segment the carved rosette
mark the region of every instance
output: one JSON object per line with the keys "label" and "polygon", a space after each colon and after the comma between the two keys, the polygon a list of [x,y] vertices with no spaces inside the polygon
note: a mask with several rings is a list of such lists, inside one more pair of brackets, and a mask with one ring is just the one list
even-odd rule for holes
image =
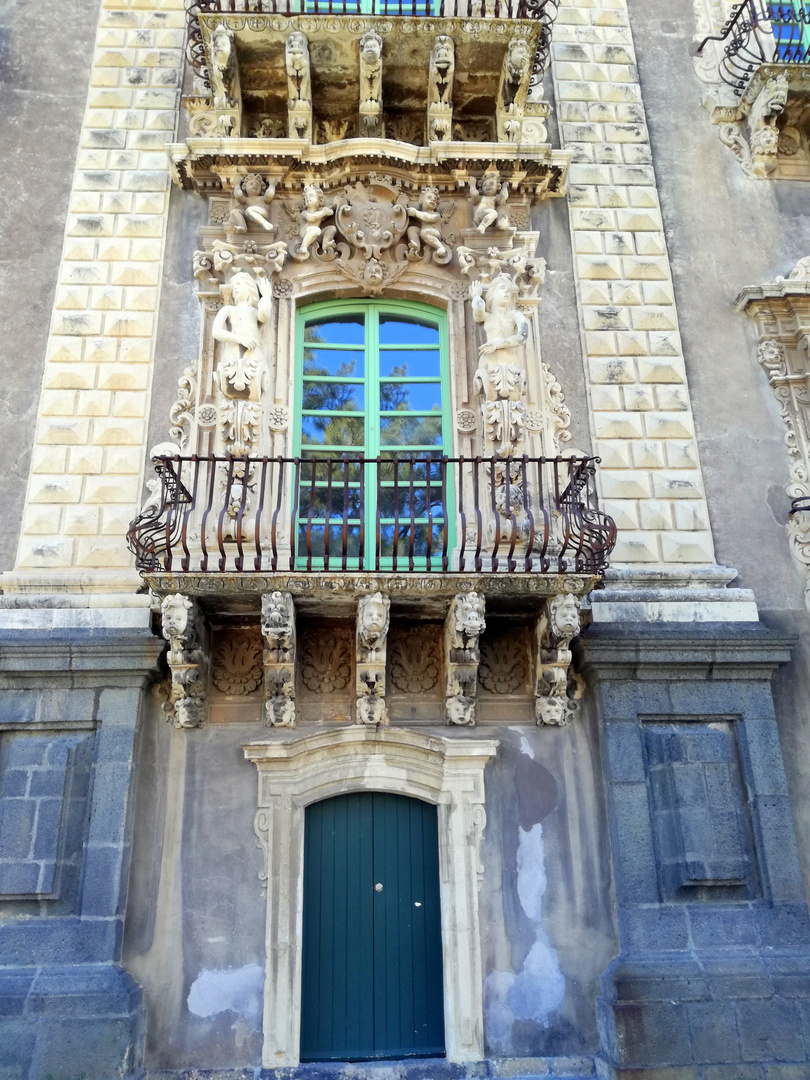
{"label": "carved rosette", "polygon": [[572,657],[570,649],[571,640],[580,633],[580,604],[578,598],[570,593],[561,593],[545,601],[535,627],[536,656],[535,665],[535,716],[537,725],[561,726],[567,724],[576,712],[577,700],[581,694],[581,684],[570,671]]}
{"label": "carved rosette", "polygon": [[203,723],[205,711],[205,691],[208,668],[208,638],[201,612],[194,601],[178,593],[171,593],[164,597],[161,606],[162,634],[169,644],[167,658],[171,680],[169,699],[165,706],[168,720],[178,729],[197,727]]}
{"label": "carved rosette", "polygon": [[387,639],[390,620],[390,598],[379,592],[360,598],[357,612],[355,662],[356,723],[368,726],[388,725],[389,717],[385,701],[386,689],[386,665]]}
{"label": "carved rosette", "polygon": [[476,722],[476,705],[480,657],[479,640],[485,629],[485,598],[477,593],[472,592],[454,597],[446,619],[444,636],[446,681],[445,696],[445,715],[448,724],[460,726],[473,726]]}
{"label": "carved rosette", "polygon": [[274,591],[262,595],[261,630],[264,641],[263,663],[265,696],[264,715],[265,724],[270,727],[293,728],[296,721],[295,695],[296,631],[293,596],[289,592]]}

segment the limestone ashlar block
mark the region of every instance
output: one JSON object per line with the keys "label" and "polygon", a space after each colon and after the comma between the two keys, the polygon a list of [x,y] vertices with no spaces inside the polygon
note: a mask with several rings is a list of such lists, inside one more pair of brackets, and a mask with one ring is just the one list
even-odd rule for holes
{"label": "limestone ashlar block", "polygon": [[559,42],[555,39],[552,44],[552,55],[555,61],[558,65],[565,61],[569,61],[577,63],[588,62],[593,61],[593,48],[587,45],[567,42]]}
{"label": "limestone ashlar block", "polygon": [[615,470],[602,468],[600,472],[602,491],[605,498],[616,499],[647,499],[650,494],[650,473],[642,470]]}
{"label": "limestone ashlar block", "polygon": [[136,150],[116,150],[108,152],[108,169],[115,170],[121,172],[138,168],[140,161],[140,152]]}
{"label": "limestone ashlar block", "polygon": [[37,428],[37,442],[46,445],[84,445],[88,443],[89,425],[89,419],[70,418],[41,421]]}
{"label": "limestone ashlar block", "polygon": [[710,563],[714,561],[712,537],[710,532],[673,532],[664,532],[661,537],[663,559],[668,562],[697,563]]}
{"label": "limestone ashlar block", "polygon": [[[635,360],[631,357],[614,357],[589,357],[588,362],[588,370],[591,383],[598,384],[606,383],[611,384],[624,384],[636,382]],[[585,309],[586,318],[589,309]]]}
{"label": "limestone ashlar block", "polygon": [[653,488],[653,493],[656,498],[689,499],[703,498],[703,491],[702,478],[697,470],[681,472],[672,470],[658,471],[652,474]]}
{"label": "limestone ashlar block", "polygon": [[43,390],[40,399],[40,413],[44,416],[73,416],[76,411],[77,391],[73,389],[59,389],[57,390]]}
{"label": "limestone ashlar block", "polygon": [[112,366],[101,369],[99,373],[98,386],[101,389],[118,391],[122,390],[127,391],[146,390],[149,382],[149,371],[144,365],[119,363]]}
{"label": "limestone ashlar block", "polygon": [[634,468],[653,469],[666,468],[664,442],[643,439],[631,445],[631,456]]}
{"label": "limestone ashlar block", "polygon": [[133,194],[130,192],[117,191],[103,194],[101,204],[101,211],[106,214],[130,214],[133,210]]}
{"label": "limestone ashlar block", "polygon": [[81,477],[76,477],[59,474],[48,475],[44,474],[32,478],[30,485],[28,503],[77,503],[81,497],[82,481]]}
{"label": "limestone ashlar block", "polygon": [[103,446],[118,445],[141,446],[144,435],[144,424],[142,419],[123,418],[94,419],[93,426],[93,444],[99,447]]}
{"label": "limestone ashlar block", "polygon": [[88,475],[98,475],[102,472],[103,458],[103,451],[101,447],[86,446],[86,447],[70,447],[68,470],[69,474]]}
{"label": "limestone ashlar block", "polygon": [[[633,65],[636,63],[634,52],[631,48],[619,45],[606,44],[593,48],[593,57],[596,62],[602,64],[610,64]],[[603,22],[599,25],[605,25]]]}
{"label": "limestone ashlar block", "polygon": [[133,211],[139,214],[162,214],[165,209],[167,196],[165,192],[146,192],[134,194]]}
{"label": "limestone ashlar block", "polygon": [[657,206],[656,183],[655,173],[651,165],[628,165],[615,165],[611,171],[612,183],[626,185],[631,204],[636,205],[633,200],[643,193],[640,189],[649,189],[646,193],[647,197],[655,201],[649,205]]}
{"label": "limestone ashlar block", "polygon": [[57,474],[65,471],[66,467],[68,448],[63,446],[33,446],[31,457],[31,473],[36,474]]}
{"label": "limestone ashlar block", "polygon": [[106,365],[115,362],[117,356],[118,350],[117,342],[113,339],[99,337],[88,340],[85,351],[85,363],[90,364]]}
{"label": "limestone ashlar block", "polygon": [[[164,228],[164,220],[162,215],[127,215],[117,221],[117,235],[123,237],[162,237]],[[137,260],[137,255],[132,257]]]}
{"label": "limestone ashlar block", "polygon": [[707,531],[711,528],[707,508],[703,502],[691,502],[673,500],[671,504],[674,517],[674,525],[676,529],[684,532],[695,531]]}
{"label": "limestone ashlar block", "polygon": [[[597,188],[597,193],[599,201],[599,205],[606,208],[618,209],[627,207],[628,197],[627,189],[623,187],[611,185],[603,185]],[[621,220],[617,215],[617,222]]]}
{"label": "limestone ashlar block", "polygon": [[27,507],[23,516],[22,531],[28,535],[57,535],[61,530],[61,523],[59,513],[54,511],[54,507],[50,504],[32,505]]}
{"label": "limestone ashlar block", "polygon": [[613,518],[618,529],[626,529],[637,530],[640,524],[639,517],[639,503],[635,500],[619,500],[605,499],[603,505],[604,512]]}
{"label": "limestone ashlar block", "polygon": [[585,351],[588,356],[614,356],[617,352],[616,334],[610,332],[592,331],[585,333]]}
{"label": "limestone ashlar block", "polygon": [[573,185],[569,184],[568,189],[568,197],[569,205],[573,207],[594,207],[598,206],[597,190],[595,186],[584,184]]}
{"label": "limestone ashlar block", "polygon": [[616,107],[611,104],[600,101],[587,104],[586,115],[582,118],[592,123],[614,123],[618,118],[616,114]]}
{"label": "limestone ashlar block", "polygon": [[642,422],[639,416],[623,412],[617,413],[600,412],[594,414],[593,420],[594,436],[599,439],[642,439],[644,434]]}
{"label": "limestone ashlar block", "polygon": [[639,411],[649,411],[655,408],[655,402],[652,388],[641,385],[624,386],[622,393],[624,404],[624,408],[628,411],[638,412]]}
{"label": "limestone ashlar block", "polygon": [[80,506],[65,506],[62,530],[66,536],[96,535],[99,530],[99,507],[79,505]]}
{"label": "limestone ashlar block", "polygon": [[597,188],[612,184],[612,173],[609,167],[598,165],[572,164],[569,171],[569,177],[572,183],[583,185],[589,185]]}
{"label": "limestone ashlar block", "polygon": [[619,355],[634,356],[642,356],[647,355],[650,351],[647,335],[642,332],[627,331],[616,334],[617,348]]}
{"label": "limestone ashlar block", "polygon": [[627,310],[611,305],[600,307],[587,306],[582,313],[583,324],[586,331],[607,331],[628,329],[630,316]]}
{"label": "limestone ashlar block", "polygon": [[562,122],[567,123],[586,122],[591,119],[588,115],[588,102],[579,101],[561,101],[559,115]]}
{"label": "limestone ashlar block", "polygon": [[157,285],[159,280],[158,267],[153,263],[127,263],[125,264],[112,264],[111,273],[111,284],[122,286],[142,286],[153,287]]}
{"label": "limestone ashlar block", "polygon": [[595,451],[596,455],[601,458],[602,468],[619,469],[628,469],[632,467],[631,450],[632,443],[626,440],[618,439],[601,439],[596,442]]}
{"label": "limestone ashlar block", "polygon": [[92,292],[92,301],[91,305],[93,309],[105,311],[116,310],[120,310],[123,305],[123,288],[109,285],[101,287],[95,287]]}
{"label": "limestone ashlar block", "polygon": [[636,251],[639,255],[652,256],[666,255],[666,244],[663,232],[639,232],[634,234]]}
{"label": "limestone ashlar block", "polygon": [[99,23],[99,27],[118,29],[125,29],[134,28],[139,26],[139,16],[134,12],[127,10],[122,10],[106,11],[102,10],[102,12]]}
{"label": "limestone ashlar block", "polygon": [[89,300],[90,292],[89,288],[82,286],[77,287],[71,286],[58,288],[55,297],[55,309],[62,311],[83,311],[89,307]]}
{"label": "limestone ashlar block", "polygon": [[104,318],[104,334],[114,337],[138,337],[151,338],[153,333],[154,317],[152,313],[107,313]]}
{"label": "limestone ashlar block", "polygon": [[668,468],[681,469],[698,468],[696,447],[693,441],[665,440],[665,445],[667,464]]}
{"label": "limestone ashlar block", "polygon": [[119,474],[140,475],[144,462],[144,453],[143,448],[127,447],[106,447],[104,451],[104,465],[102,470],[104,474]]}
{"label": "limestone ashlar block", "polygon": [[610,286],[613,296],[613,302],[618,305],[629,306],[641,305],[643,303],[641,286],[637,284],[630,284],[623,282],[618,282]]}
{"label": "limestone ashlar block", "polygon": [[65,244],[64,255],[65,259],[74,260],[92,261],[96,259],[96,240],[89,238],[67,238]]}
{"label": "limestone ashlar block", "polygon": [[593,387],[591,393],[591,407],[594,412],[601,411],[606,411],[619,412],[623,411],[623,405],[620,391],[616,385],[604,384],[600,384]]}
{"label": "limestone ashlar block", "polygon": [[[585,282],[580,282],[579,287],[579,301],[582,308],[592,305],[599,306],[610,306],[612,303],[611,296],[612,284],[604,282],[597,283]],[[572,235],[574,239],[581,234],[576,233]]]}
{"label": "limestone ashlar block", "polygon": [[651,307],[645,306],[632,311],[631,316],[634,328],[638,330],[653,331],[672,331],[677,329],[674,311],[663,310],[659,307]]}
{"label": "limestone ashlar block", "polygon": [[127,240],[119,237],[114,239],[104,241],[99,243],[98,260],[105,262],[126,261],[130,259],[131,243]]}
{"label": "limestone ashlar block", "polygon": [[94,389],[96,390],[80,391],[78,396],[77,411],[79,415],[100,417],[109,415],[112,401],[112,397],[109,391]]}
{"label": "limestone ashlar block", "polygon": [[622,273],[616,276],[622,276],[632,280],[669,280],[668,260],[664,256],[654,257],[639,257],[627,257],[623,259]]}
{"label": "limestone ashlar block", "polygon": [[131,247],[131,255],[132,261],[139,262],[149,262],[160,261],[162,258],[162,241],[158,239],[133,240]]}
{"label": "limestone ashlar block", "polygon": [[625,143],[622,149],[622,159],[627,164],[650,164],[652,161],[652,155],[651,148],[647,142],[637,144]]}
{"label": "limestone ashlar block", "polygon": [[602,135],[600,126],[595,124],[585,123],[562,123],[560,126],[566,138],[566,142],[577,143],[597,143],[602,141]]}
{"label": "limestone ashlar block", "polygon": [[92,215],[98,213],[101,208],[101,193],[88,191],[74,192],[71,196],[69,209],[72,214],[81,215],[87,214]]}
{"label": "limestone ashlar block", "polygon": [[633,255],[637,253],[637,240],[635,234],[617,231],[615,231],[605,234],[604,240],[606,253],[614,255]]}
{"label": "limestone ashlar block", "polygon": [[673,524],[672,502],[665,500],[647,500],[639,505],[641,527],[646,530],[663,531],[671,529]]}
{"label": "limestone ashlar block", "polygon": [[[167,140],[165,132],[143,131],[129,131],[126,136],[126,140],[121,145],[122,149],[125,145],[128,150],[133,150],[143,152],[158,152],[163,151]],[[158,167],[162,163],[158,161]]]}
{"label": "limestone ashlar block", "polygon": [[144,392],[136,392],[122,391],[116,393],[112,409],[112,416],[116,418],[142,418],[146,415],[147,397]]}
{"label": "limestone ashlar block", "polygon": [[150,363],[152,358],[151,345],[141,339],[137,339],[127,340],[125,339],[121,341],[120,354],[120,359],[123,363],[132,364],[137,364]]}
{"label": "limestone ashlar block", "polygon": [[658,358],[641,358],[637,361],[639,381],[646,383],[669,384],[685,384],[685,370],[683,360],[679,357],[670,359]]}
{"label": "limestone ashlar block", "polygon": [[63,262],[60,277],[62,282],[67,285],[85,286],[105,284],[107,279],[107,267],[96,263],[74,262]]}
{"label": "limestone ashlar block", "polygon": [[83,501],[88,504],[128,504],[133,507],[136,503],[139,493],[139,476],[122,476],[118,475],[109,477],[99,476],[86,478],[83,496]]}
{"label": "limestone ashlar block", "polygon": [[622,269],[622,261],[619,257],[609,256],[597,257],[577,256],[576,261],[577,274],[581,279],[592,280],[616,280],[624,276]]}
{"label": "limestone ashlar block", "polygon": [[79,566],[106,568],[121,568],[129,566],[132,558],[125,545],[121,543],[120,537],[80,537],[77,541],[76,557],[75,564]]}
{"label": "limestone ashlar block", "polygon": [[670,413],[648,413],[645,417],[646,434],[651,438],[659,439],[688,437],[694,435],[694,429],[691,415],[687,413],[681,413],[677,415]]}
{"label": "limestone ashlar block", "polygon": [[657,409],[665,411],[689,411],[690,405],[686,390],[683,386],[662,384],[654,388]]}
{"label": "limestone ashlar block", "polygon": [[130,512],[125,507],[111,507],[105,506],[101,508],[101,522],[100,535],[120,538],[126,534],[130,521]]}
{"label": "limestone ashlar block", "polygon": [[137,288],[131,287],[126,290],[124,305],[126,310],[141,311],[155,311],[157,306],[157,288]]}
{"label": "limestone ashlar block", "polygon": [[642,531],[634,532],[626,530],[619,533],[616,546],[613,553],[612,562],[620,563],[659,562],[661,558],[659,547],[659,533],[650,531]]}
{"label": "limestone ashlar block", "polygon": [[605,234],[580,230],[573,233],[573,238],[574,250],[576,254],[601,254],[604,249],[604,242]]}
{"label": "limestone ashlar block", "polygon": [[680,356],[682,351],[679,335],[676,331],[651,331],[649,335],[650,353],[653,355],[676,356]]}
{"label": "limestone ashlar block", "polygon": [[67,538],[59,536],[43,538],[23,536],[21,539],[18,558],[18,566],[24,569],[49,568],[70,566],[73,561],[73,557],[75,541],[71,538]]}
{"label": "limestone ashlar block", "polygon": [[121,70],[113,67],[94,70],[90,79],[90,87],[115,87],[119,85],[121,81]]}

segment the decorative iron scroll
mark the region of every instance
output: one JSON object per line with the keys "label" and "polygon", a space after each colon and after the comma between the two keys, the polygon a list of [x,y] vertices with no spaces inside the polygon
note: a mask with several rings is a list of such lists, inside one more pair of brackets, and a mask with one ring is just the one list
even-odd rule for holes
{"label": "decorative iron scroll", "polygon": [[158,455],[152,493],[127,534],[139,570],[193,573],[366,570],[412,572],[602,573],[616,540],[615,523],[598,508],[595,477],[597,458],[577,456],[551,458],[406,456],[394,460],[348,455],[311,458]]}
{"label": "decorative iron scroll", "polygon": [[775,4],[769,0],[746,0],[733,6],[732,13],[718,35],[709,35],[701,42],[697,50],[698,56],[709,41],[723,41],[723,56],[719,64],[719,74],[723,82],[732,87],[736,96],[742,95],[754,73],[764,64],[806,64],[810,59],[810,48],[802,44],[802,30],[810,24],[810,7],[802,4],[799,9],[788,3]]}

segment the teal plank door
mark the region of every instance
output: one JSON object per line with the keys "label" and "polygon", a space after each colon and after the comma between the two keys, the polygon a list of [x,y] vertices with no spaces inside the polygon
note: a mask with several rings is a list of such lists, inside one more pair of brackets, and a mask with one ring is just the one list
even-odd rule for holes
{"label": "teal plank door", "polygon": [[393,1059],[412,1056],[439,1056],[445,1053],[442,979],[437,820],[436,806],[414,799],[383,792],[346,794],[311,805],[306,811],[305,832],[301,1061]]}

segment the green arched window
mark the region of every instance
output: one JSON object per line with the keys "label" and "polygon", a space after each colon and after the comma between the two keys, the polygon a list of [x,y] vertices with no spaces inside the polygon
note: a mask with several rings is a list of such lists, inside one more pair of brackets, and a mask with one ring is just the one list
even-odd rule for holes
{"label": "green arched window", "polygon": [[348,559],[347,568],[369,568],[378,557],[384,563],[395,558],[435,559],[449,544],[449,512],[442,499],[447,488],[442,456],[451,452],[446,314],[439,308],[410,302],[353,300],[312,304],[298,311],[296,346],[296,425],[294,455],[302,459],[297,487],[298,557],[320,565],[325,556]]}

